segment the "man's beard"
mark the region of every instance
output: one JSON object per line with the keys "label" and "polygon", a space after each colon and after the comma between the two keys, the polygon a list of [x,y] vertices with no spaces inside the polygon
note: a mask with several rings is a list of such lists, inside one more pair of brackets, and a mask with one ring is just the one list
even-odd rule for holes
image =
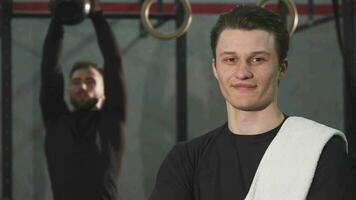
{"label": "man's beard", "polygon": [[73,98],[70,98],[71,103],[75,109],[75,110],[86,111],[94,110],[98,101],[98,98],[90,98],[84,101],[78,101]]}

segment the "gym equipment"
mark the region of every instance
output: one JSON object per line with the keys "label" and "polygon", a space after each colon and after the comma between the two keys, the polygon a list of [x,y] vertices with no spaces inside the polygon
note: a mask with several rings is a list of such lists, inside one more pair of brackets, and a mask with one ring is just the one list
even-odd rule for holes
{"label": "gym equipment", "polygon": [[162,39],[168,40],[169,39],[173,39],[177,38],[185,33],[188,29],[191,23],[192,17],[192,12],[190,4],[188,0],[179,0],[179,1],[182,5],[184,12],[184,19],[182,23],[179,28],[175,31],[166,33],[157,31],[152,25],[149,20],[149,11],[150,7],[153,2],[153,0],[145,0],[141,8],[140,14],[141,16],[141,20],[144,27],[150,34],[157,38]]}
{"label": "gym equipment", "polygon": [[[292,0],[281,0],[281,2],[283,2],[287,8],[289,12],[289,16],[287,20],[287,29],[289,33],[290,38],[291,37],[296,29],[298,24],[299,19],[297,10],[295,5]],[[264,7],[265,7],[267,3],[270,0],[260,0],[258,3],[259,6]]]}
{"label": "gym equipment", "polygon": [[50,3],[50,8],[52,16],[55,20],[63,24],[68,25],[74,25],[79,23],[82,22],[89,13],[92,6],[91,5],[89,0],[52,0]]}

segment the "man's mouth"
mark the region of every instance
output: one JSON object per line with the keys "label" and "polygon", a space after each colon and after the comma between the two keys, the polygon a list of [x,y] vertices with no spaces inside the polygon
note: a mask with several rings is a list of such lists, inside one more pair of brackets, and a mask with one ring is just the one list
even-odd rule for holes
{"label": "man's mouth", "polygon": [[242,91],[249,91],[253,90],[257,88],[257,85],[253,84],[245,83],[236,83],[238,84],[234,84],[231,86],[237,90]]}

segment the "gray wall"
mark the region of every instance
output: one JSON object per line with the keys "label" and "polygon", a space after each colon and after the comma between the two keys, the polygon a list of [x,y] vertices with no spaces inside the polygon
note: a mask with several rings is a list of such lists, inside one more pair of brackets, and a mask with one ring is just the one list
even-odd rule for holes
{"label": "gray wall", "polygon": [[[135,20],[109,20],[123,51],[123,59],[128,91],[128,107],[127,142],[124,157],[122,175],[119,181],[120,199],[131,200],[146,200],[152,189],[157,171],[165,155],[175,143],[175,42],[158,40],[152,37],[138,38],[139,22]],[[39,94],[39,76],[41,53],[44,37],[49,23],[49,19],[14,19],[13,24],[13,70],[14,150],[14,200],[51,200],[51,192],[43,150],[43,142],[44,134],[38,102]],[[279,102],[283,111],[290,115],[298,115],[308,117],[342,130],[343,120],[342,63],[332,21],[296,34],[292,38],[289,56],[289,67],[286,78],[281,82]],[[209,32],[217,16],[207,15],[194,15],[192,24],[188,32],[188,80],[189,138],[194,138],[226,121],[225,105],[212,74],[210,65],[211,55],[209,44]],[[103,63],[97,46],[91,23],[87,20],[80,25],[66,28],[63,62],[66,74],[74,61],[87,59]],[[203,0],[190,0],[194,3],[218,2]],[[168,23],[164,28],[168,29],[173,28],[174,23]],[[225,0],[218,3],[231,3],[237,1]],[[305,23],[307,19],[303,16],[300,23]],[[330,3],[321,0],[316,3]],[[297,1],[301,3],[308,3],[305,1]]]}

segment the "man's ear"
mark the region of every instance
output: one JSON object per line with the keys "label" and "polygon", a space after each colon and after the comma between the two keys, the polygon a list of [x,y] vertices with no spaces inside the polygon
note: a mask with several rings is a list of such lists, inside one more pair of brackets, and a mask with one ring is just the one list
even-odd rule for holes
{"label": "man's ear", "polygon": [[289,60],[285,59],[281,62],[280,67],[279,80],[283,79],[286,74],[288,67],[288,61]]}
{"label": "man's ear", "polygon": [[212,58],[212,60],[211,64],[214,76],[218,81],[218,78],[216,66],[216,59],[214,58]]}

